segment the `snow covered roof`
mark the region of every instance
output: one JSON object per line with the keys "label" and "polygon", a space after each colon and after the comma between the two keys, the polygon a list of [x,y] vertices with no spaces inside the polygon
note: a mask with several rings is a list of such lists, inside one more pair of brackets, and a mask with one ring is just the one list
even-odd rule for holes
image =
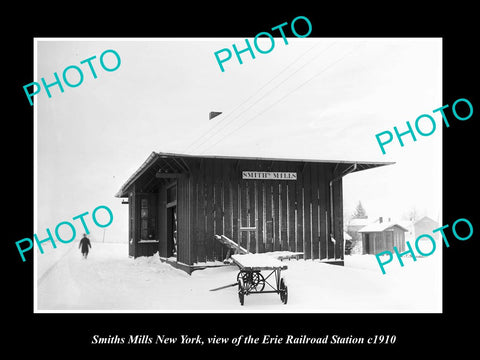
{"label": "snow covered roof", "polygon": [[367,232],[381,232],[393,227],[397,227],[404,231],[408,231],[409,230],[402,226],[397,223],[391,222],[381,222],[383,223],[375,222],[377,223],[372,223],[367,225],[359,230],[357,231],[362,233]]}
{"label": "snow covered roof", "polygon": [[427,216],[425,216],[420,219],[416,221],[415,221],[414,225],[416,225],[420,223],[429,223],[435,226],[438,226],[438,223],[434,220]]}
{"label": "snow covered roof", "polygon": [[330,160],[308,159],[287,158],[277,157],[238,156],[224,155],[202,155],[186,154],[172,153],[158,152],[157,155],[164,157],[202,158],[232,159],[255,160],[280,161],[302,162],[323,163],[339,163],[352,164],[357,163],[361,170],[372,167],[394,164],[394,162],[366,161],[340,160]]}
{"label": "snow covered roof", "polygon": [[362,161],[326,160],[306,159],[277,158],[249,157],[229,156],[180,154],[176,153],[152,152],[144,162],[129,178],[122,186],[120,190],[114,195],[117,197],[127,197],[127,190],[133,183],[137,179],[153,165],[161,161],[166,161],[168,158],[174,161],[167,166],[172,166],[177,167],[178,171],[184,173],[189,172],[188,166],[183,159],[193,158],[220,159],[245,160],[256,160],[279,161],[289,161],[296,162],[317,163],[356,164],[356,169],[354,172],[387,165],[394,164],[394,162],[384,162],[374,161],[370,162]]}

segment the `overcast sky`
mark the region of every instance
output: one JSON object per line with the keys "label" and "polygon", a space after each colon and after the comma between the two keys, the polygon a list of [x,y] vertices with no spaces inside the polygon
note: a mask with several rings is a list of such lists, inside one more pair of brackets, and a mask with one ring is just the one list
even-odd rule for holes
{"label": "overcast sky", "polygon": [[[84,82],[76,88],[65,87],[63,94],[56,86],[51,88],[52,97],[48,98],[44,91],[35,97],[37,136],[37,233],[44,234],[47,227],[53,230],[58,223],[102,205],[111,207],[115,220],[106,230],[106,241],[127,241],[127,206],[114,196],[121,186],[153,151],[201,154],[296,158],[328,160],[393,161],[397,164],[348,175],[344,180],[344,206],[348,214],[360,199],[370,217],[383,216],[399,217],[413,208],[441,222],[441,119],[431,111],[442,106],[442,56],[441,39],[359,38],[352,39],[308,38],[289,38],[286,46],[280,37],[269,54],[256,54],[255,60],[244,52],[242,66],[234,57],[224,64],[225,72],[221,72],[213,53],[223,48],[244,47],[245,39],[173,39],[37,39],[37,65],[35,82],[44,76],[47,83],[53,82],[53,72],[61,75],[65,67],[75,64],[84,70]],[[374,134],[397,127],[406,131],[406,120],[414,124],[416,118],[423,113],[433,115],[437,122],[437,131],[429,137],[417,136],[417,142],[405,135],[405,147],[401,148],[396,140],[386,147],[387,155],[382,155]],[[114,49],[121,56],[121,65],[115,72],[105,72],[97,60],[106,49]],[[93,61],[98,77],[93,79],[87,65],[79,62],[94,55],[98,58]],[[101,240],[104,231],[95,227],[89,217],[93,239]],[[209,122],[209,111],[220,111],[224,113]]]}

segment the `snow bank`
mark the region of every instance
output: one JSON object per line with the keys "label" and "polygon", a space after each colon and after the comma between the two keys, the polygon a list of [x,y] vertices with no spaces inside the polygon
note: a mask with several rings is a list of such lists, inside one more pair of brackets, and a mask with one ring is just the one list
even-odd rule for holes
{"label": "snow bank", "polygon": [[[217,291],[209,291],[221,286],[235,283],[238,270],[237,266],[224,266],[195,271],[191,275],[160,261],[158,255],[134,259],[128,257],[127,244],[94,243],[88,259],[83,259],[78,251],[70,251],[37,283],[37,312],[63,311],[72,312],[92,311],[105,312],[278,312],[360,313],[365,312],[442,312],[441,294],[442,289],[441,274],[441,262],[435,256],[418,260],[406,259],[404,268],[392,263],[386,266],[387,274],[383,276],[373,255],[346,256],[344,267],[326,264],[316,260],[288,260],[280,263],[289,267],[281,273],[288,278],[289,294],[288,304],[283,305],[278,294],[249,295],[245,297],[245,305],[240,307],[236,285]],[[271,271],[261,271],[266,277]]]}

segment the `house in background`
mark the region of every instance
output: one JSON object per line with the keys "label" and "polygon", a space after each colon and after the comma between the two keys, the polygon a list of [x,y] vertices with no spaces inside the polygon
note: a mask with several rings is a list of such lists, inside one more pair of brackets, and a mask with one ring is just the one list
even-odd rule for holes
{"label": "house in background", "polygon": [[[423,216],[418,220],[413,220],[413,219],[401,221],[397,224],[409,230],[405,234],[405,241],[413,245],[418,237],[424,234],[428,234],[436,240],[440,237],[439,232],[433,232],[434,229],[438,229],[440,226],[438,222],[427,216]],[[426,243],[425,248],[431,248],[430,242],[431,241],[424,237],[419,240],[419,244]]]}
{"label": "house in background", "polygon": [[393,251],[393,247],[397,247],[399,252],[403,252],[405,249],[405,232],[408,232],[408,229],[395,222],[387,221],[385,222],[381,216],[377,222],[372,223],[365,226],[358,231],[362,237],[362,254],[376,254],[383,251]]}
{"label": "house in background", "polygon": [[415,239],[419,236],[423,234],[427,234],[431,235],[434,239],[438,239],[439,232],[433,233],[433,230],[439,228],[440,226],[438,223],[429,217],[425,216],[413,223],[413,227],[414,235]]}
{"label": "house in background", "polygon": [[[438,229],[440,226],[437,222],[427,216],[425,216],[420,219],[412,224],[413,231],[413,235],[410,241],[411,243],[416,241],[417,237],[421,235],[426,234],[430,235],[433,239],[438,240],[439,236],[439,232],[432,233],[434,229]],[[423,237],[418,241],[418,247],[424,251],[428,253],[432,247],[431,241],[427,238]],[[421,256],[419,253],[417,256]]]}

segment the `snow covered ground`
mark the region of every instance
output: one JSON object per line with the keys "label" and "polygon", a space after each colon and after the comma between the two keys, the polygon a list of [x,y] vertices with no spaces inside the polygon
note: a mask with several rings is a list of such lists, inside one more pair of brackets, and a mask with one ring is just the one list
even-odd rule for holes
{"label": "snow covered ground", "polygon": [[[288,302],[285,306],[277,293],[245,296],[245,306],[240,306],[236,286],[212,292],[208,290],[236,282],[237,266],[218,267],[195,271],[190,275],[167,264],[160,262],[158,256],[133,259],[128,257],[127,244],[113,243],[92,243],[92,250],[87,260],[83,259],[78,248],[78,244],[70,244],[68,249],[52,261],[47,253],[37,257],[37,267],[44,269],[38,277],[36,295],[37,312],[65,311],[71,312],[276,312],[362,313],[389,312],[442,312],[442,286],[441,253],[438,249],[431,257],[417,259],[416,263],[410,258],[404,258],[405,266],[401,268],[396,259],[385,267],[387,273],[383,275],[373,255],[346,256],[345,266],[330,265],[310,260],[286,260],[289,269],[282,272],[288,280],[289,295]],[[41,262],[50,264],[47,271]]]}

